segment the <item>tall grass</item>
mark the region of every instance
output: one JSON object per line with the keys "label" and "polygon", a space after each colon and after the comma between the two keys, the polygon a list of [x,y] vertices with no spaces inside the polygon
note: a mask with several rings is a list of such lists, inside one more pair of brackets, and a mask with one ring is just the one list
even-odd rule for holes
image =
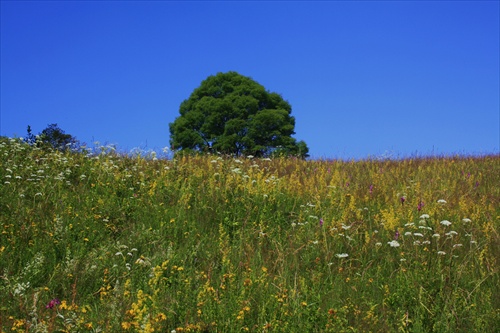
{"label": "tall grass", "polygon": [[215,156],[183,157],[167,160],[141,156],[127,157],[104,150],[96,155],[37,149],[14,139],[0,141],[0,299],[0,332],[412,332],[491,332],[500,328],[500,186],[500,156],[415,158],[397,161],[306,161],[295,159],[224,158]]}

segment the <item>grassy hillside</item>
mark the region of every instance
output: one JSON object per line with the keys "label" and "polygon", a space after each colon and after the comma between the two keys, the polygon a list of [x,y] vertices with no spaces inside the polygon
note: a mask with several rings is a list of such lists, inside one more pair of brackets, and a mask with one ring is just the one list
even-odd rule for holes
{"label": "grassy hillside", "polygon": [[407,159],[400,161],[305,161],[294,159],[233,159],[214,156],[177,158],[173,160],[119,156],[105,149],[97,155],[44,151],[12,139],[0,141],[0,332],[401,332],[490,332],[500,325],[500,156]]}

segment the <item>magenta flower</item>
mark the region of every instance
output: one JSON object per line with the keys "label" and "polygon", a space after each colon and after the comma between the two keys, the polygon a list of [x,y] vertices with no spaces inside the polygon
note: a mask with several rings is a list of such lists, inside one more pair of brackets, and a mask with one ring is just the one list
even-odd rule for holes
{"label": "magenta flower", "polygon": [[403,205],[406,199],[405,195],[404,197],[403,195],[401,198],[400,196],[400,201],[402,205]]}
{"label": "magenta flower", "polygon": [[62,303],[58,300],[60,299],[55,298],[51,300],[46,306],[47,309],[52,309],[56,306]]}
{"label": "magenta flower", "polygon": [[421,201],[420,201],[417,207],[418,211],[422,211],[421,210],[424,205],[425,204]]}
{"label": "magenta flower", "polygon": [[321,228],[322,227],[324,222],[322,218],[319,220],[319,224]]}

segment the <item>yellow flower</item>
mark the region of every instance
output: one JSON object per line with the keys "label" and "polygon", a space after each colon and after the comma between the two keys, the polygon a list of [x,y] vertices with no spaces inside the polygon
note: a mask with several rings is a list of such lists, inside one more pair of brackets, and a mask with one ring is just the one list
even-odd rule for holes
{"label": "yellow flower", "polygon": [[163,321],[167,319],[167,316],[163,313],[159,313],[156,318],[156,321]]}
{"label": "yellow flower", "polygon": [[66,301],[64,300],[62,300],[59,306],[60,311],[61,310],[68,309],[68,306]]}
{"label": "yellow flower", "polygon": [[13,324],[12,330],[16,330],[14,329],[19,328],[23,326],[24,326],[25,322],[25,321],[20,319],[16,319]]}
{"label": "yellow flower", "polygon": [[121,324],[122,328],[126,330],[130,329],[132,325],[131,324],[130,322],[122,322]]}

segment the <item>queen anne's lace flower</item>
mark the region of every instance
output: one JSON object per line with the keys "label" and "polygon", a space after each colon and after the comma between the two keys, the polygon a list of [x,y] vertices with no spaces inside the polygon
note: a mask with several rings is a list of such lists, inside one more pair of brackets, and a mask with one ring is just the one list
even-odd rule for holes
{"label": "queen anne's lace flower", "polygon": [[400,245],[400,243],[398,241],[394,240],[391,241],[387,243],[392,247],[399,247]]}

